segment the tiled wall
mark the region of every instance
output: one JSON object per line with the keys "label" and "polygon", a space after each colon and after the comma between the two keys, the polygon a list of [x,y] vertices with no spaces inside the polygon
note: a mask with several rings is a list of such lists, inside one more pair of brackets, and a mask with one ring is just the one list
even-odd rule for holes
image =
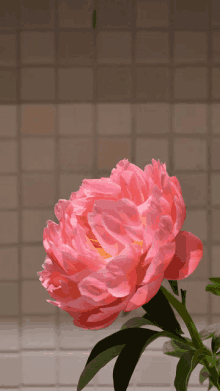
{"label": "tiled wall", "polygon": [[[43,243],[43,229],[49,219],[58,222],[54,214],[54,204],[61,198],[69,199],[71,192],[78,190],[83,178],[97,178],[108,176],[119,160],[126,158],[143,169],[153,158],[166,162],[169,175],[179,178],[187,208],[187,215],[183,228],[197,235],[204,243],[204,257],[191,277],[179,283],[180,288],[187,289],[187,307],[199,329],[205,325],[220,321],[220,299],[204,291],[210,276],[220,276],[220,50],[220,0],[93,0],[8,0],[0,3],[0,248],[0,388],[44,391],[48,388],[60,390],[75,389],[89,353],[97,341],[119,329],[127,319],[144,314],[142,308],[117,321],[107,329],[86,332],[74,326],[69,315],[45,301],[50,297],[39,281],[37,274],[45,258]],[[161,349],[167,337],[154,342],[143,354],[130,381],[128,390],[174,391],[173,384],[177,359],[163,355]],[[115,359],[100,371],[84,390],[113,390],[112,370]],[[190,390],[198,384],[199,365],[190,377]],[[93,10],[97,10],[97,24],[94,30],[92,23]],[[199,389],[207,389],[206,381]]]}

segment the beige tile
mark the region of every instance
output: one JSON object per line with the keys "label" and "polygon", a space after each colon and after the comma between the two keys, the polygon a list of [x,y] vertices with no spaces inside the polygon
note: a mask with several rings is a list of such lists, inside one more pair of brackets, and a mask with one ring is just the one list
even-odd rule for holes
{"label": "beige tile", "polygon": [[24,316],[22,319],[22,336],[21,340],[22,348],[27,349],[32,349],[36,348],[49,349],[49,348],[54,349],[56,346],[56,339],[55,320],[54,316],[48,316],[44,318],[35,316]]}
{"label": "beige tile", "polygon": [[59,69],[58,73],[59,77],[59,99],[63,101],[68,100],[74,100],[79,101],[92,100],[93,96],[93,72],[92,68],[69,68],[67,69]]}
{"label": "beige tile", "polygon": [[57,353],[53,351],[41,352],[24,352],[24,350],[21,354],[22,360],[22,374],[23,384],[30,384],[39,385],[44,384],[51,385],[51,384],[55,385],[56,381],[56,357]]}
{"label": "beige tile", "polygon": [[160,101],[165,102],[169,100],[170,92],[170,73],[168,67],[159,67],[153,66],[149,67],[137,66],[136,70],[137,86],[136,95],[136,99],[141,100],[156,101]]}
{"label": "beige tile", "polygon": [[205,205],[207,201],[207,174],[202,173],[190,174],[181,174],[177,173],[179,174],[173,175],[176,176],[180,183],[184,200],[186,206],[196,206]]}
{"label": "beige tile", "polygon": [[21,358],[19,354],[13,353],[4,353],[0,354],[0,371],[1,385],[4,386],[10,386],[15,387],[22,383],[21,366]]}
{"label": "beige tile", "polygon": [[17,142],[15,141],[1,141],[0,144],[0,172],[3,173],[10,173],[17,172],[18,166],[17,156],[18,150]]}
{"label": "beige tile", "polygon": [[3,66],[16,66],[17,55],[16,52],[16,44],[17,46],[16,39],[16,35],[14,34],[1,34],[0,37],[0,65]]}
{"label": "beige tile", "polygon": [[73,139],[63,139],[61,138],[59,142],[60,148],[60,164],[62,170],[91,170],[93,161],[93,143],[92,139],[84,139],[86,138],[80,139],[81,138]]}
{"label": "beige tile", "polygon": [[16,282],[7,282],[1,282],[0,285],[0,315],[3,316],[15,316],[19,315],[19,298],[18,283]]}
{"label": "beige tile", "polygon": [[93,131],[94,117],[94,104],[88,103],[76,103],[74,104],[62,104],[58,105],[58,114],[59,120],[58,118],[59,133],[62,135],[91,135]]}
{"label": "beige tile", "polygon": [[212,240],[217,241],[219,241],[220,239],[220,210],[217,210],[213,209],[212,216]]}
{"label": "beige tile", "polygon": [[218,68],[212,68],[212,98],[215,99],[219,99],[220,97],[220,69]]}
{"label": "beige tile", "polygon": [[220,32],[218,31],[213,31],[212,34],[212,59],[215,63],[219,63],[220,61]]}
{"label": "beige tile", "polygon": [[17,96],[17,91],[16,87],[17,79],[16,70],[0,70],[0,100],[4,102],[12,102],[12,103],[16,102]]}
{"label": "beige tile", "polygon": [[54,134],[55,124],[55,107],[52,105],[27,105],[23,104],[25,105],[21,105],[21,133],[23,134],[46,135],[50,135]]}
{"label": "beige tile", "polygon": [[43,245],[43,231],[46,226],[46,222],[47,220],[51,220],[56,222],[54,213],[53,209],[41,210],[23,210],[22,215],[22,240],[25,242],[42,242]]}
{"label": "beige tile", "polygon": [[53,301],[53,300],[45,288],[42,286],[40,281],[23,281],[22,284],[22,313],[25,314],[54,314],[55,312],[55,306],[51,304],[46,301],[48,299]]}
{"label": "beige tile", "polygon": [[208,29],[209,24],[208,11],[208,0],[201,0],[195,3],[190,0],[174,0],[174,29],[186,30],[185,29],[189,30],[193,30]]}
{"label": "beige tile", "polygon": [[[174,140],[174,165],[175,169],[185,170],[189,169],[192,170],[196,170],[207,169],[207,160],[206,141],[201,139],[195,139],[179,138]],[[186,158],[187,155],[187,160]]]}
{"label": "beige tile", "polygon": [[220,4],[218,0],[212,0],[212,15],[211,17],[212,21],[212,25],[213,27],[217,27],[220,26]]}
{"label": "beige tile", "polygon": [[186,302],[187,310],[190,314],[194,315],[199,314],[206,314],[208,309],[208,295],[205,289],[207,285],[209,280],[208,279],[204,281],[196,281],[192,282],[187,280],[188,279],[184,279],[180,281],[179,282],[179,287],[181,283],[181,289],[186,290],[187,290],[186,298]]}
{"label": "beige tile", "polygon": [[86,330],[86,334],[84,329],[78,327],[73,324],[73,318],[69,316],[70,317],[66,317],[65,315],[61,317],[59,329],[60,331],[60,347],[64,349],[71,349],[71,348],[75,350],[84,348],[85,349],[91,348],[92,349],[95,345],[95,331],[93,330]]}
{"label": "beige tile", "polygon": [[0,244],[7,244],[18,243],[18,213],[14,211],[11,211],[7,212],[0,212],[0,219],[1,223],[0,228]]}
{"label": "beige tile", "polygon": [[[37,246],[31,245],[27,246],[22,246],[21,259],[21,268],[22,278],[34,278],[38,281],[39,277],[36,273],[42,270],[43,270],[42,265],[47,255],[44,248],[43,244],[42,240],[42,244]],[[46,228],[46,224],[45,222],[45,226]]]}
{"label": "beige tile", "polygon": [[55,188],[54,175],[48,174],[40,174],[42,175],[34,174],[22,174],[22,203],[24,207],[29,207],[36,206],[40,207],[49,206],[53,206],[55,203]]}
{"label": "beige tile", "polygon": [[18,184],[17,177],[15,176],[1,176],[0,179],[0,190],[1,188],[0,197],[0,208],[16,208],[18,205]]}
{"label": "beige tile", "polygon": [[98,134],[103,135],[127,135],[131,134],[131,104],[127,104],[120,103],[116,104],[112,103],[109,104],[101,103],[97,105],[97,128]]}
{"label": "beige tile", "polygon": [[59,32],[58,53],[58,62],[60,66],[65,65],[88,65],[88,66],[93,64],[94,56],[93,33],[88,31],[88,32]]}
{"label": "beige tile", "polygon": [[67,199],[67,201],[70,197],[71,193],[78,191],[80,186],[82,185],[82,181],[86,178],[86,179],[90,179],[92,178],[92,174],[86,173],[86,175],[84,174],[70,173],[72,174],[61,174],[60,177],[60,186],[59,199]]}
{"label": "beige tile", "polygon": [[32,5],[30,4],[29,0],[22,0],[21,9],[21,24],[22,28],[35,29],[48,28],[53,29],[54,27],[54,1],[52,0],[40,0],[36,3]]}
{"label": "beige tile", "polygon": [[[104,139],[100,137],[98,140],[98,169],[103,170],[113,169],[119,161],[125,158],[129,159],[130,161],[131,155],[131,139],[129,138],[124,138],[122,139],[118,138],[114,138],[110,139],[104,138]],[[114,153],[111,152],[114,151]]]}
{"label": "beige tile", "polygon": [[143,170],[146,165],[148,164],[152,164],[152,159],[158,160],[159,159],[162,163],[166,163],[167,170],[168,168],[169,170],[169,162],[168,157],[169,159],[168,148],[168,140],[166,139],[146,139],[139,137],[138,137],[136,141],[135,155],[136,157],[135,161],[134,165],[135,164]]}
{"label": "beige tile", "polygon": [[10,30],[18,28],[18,26],[20,6],[19,2],[16,1],[18,0],[12,0],[2,3],[1,7],[0,22],[0,30]]}
{"label": "beige tile", "polygon": [[145,104],[136,104],[136,132],[139,134],[153,134],[158,133],[162,134],[164,133],[168,133],[170,129],[170,105],[165,103],[159,104],[161,103],[149,103]]}
{"label": "beige tile", "polygon": [[119,67],[114,66],[110,67],[98,67],[98,75],[97,92],[98,100],[103,101],[115,101],[113,102],[122,101],[127,101],[131,99],[131,78],[130,69],[126,67]]}
{"label": "beige tile", "polygon": [[97,29],[103,29],[107,28],[120,29],[129,28],[131,25],[131,16],[133,11],[132,6],[132,0],[128,0],[124,3],[120,2],[113,2],[108,0],[104,0],[99,2],[97,10]]}
{"label": "beige tile", "polygon": [[21,33],[21,60],[22,64],[54,64],[54,32],[25,32],[25,31]]}
{"label": "beige tile", "polygon": [[[90,349],[89,351],[78,351],[62,352],[62,350],[59,354],[59,383],[62,385],[78,384],[80,374],[81,374],[85,366],[85,365],[90,353]],[[89,385],[94,385],[95,377],[94,378],[90,380]],[[73,368],[77,368],[77,371],[73,370]]]}
{"label": "beige tile", "polygon": [[148,0],[146,1],[137,1],[137,12],[136,27],[146,28],[157,27],[168,27],[169,18],[168,1],[166,0],[155,0]]}
{"label": "beige tile", "polygon": [[[218,314],[219,316],[220,312],[219,301],[219,296],[213,295],[212,293],[208,292],[206,293],[209,294],[211,298],[212,312],[214,314]],[[212,282],[208,281],[209,284],[212,284],[210,283]]]}
{"label": "beige tile", "polygon": [[175,69],[174,80],[174,95],[175,99],[206,99],[208,91],[207,88],[207,69],[202,67],[201,68],[197,67],[188,67],[186,68],[179,68]]}
{"label": "beige tile", "polygon": [[185,31],[174,31],[174,61],[177,63],[186,63],[203,62],[207,61],[207,32]]}
{"label": "beige tile", "polygon": [[201,241],[203,241],[207,240],[207,214],[206,210],[188,210],[187,208],[186,214],[186,218],[181,229],[192,233],[198,237]]}
{"label": "beige tile", "polygon": [[71,0],[59,0],[59,28],[92,28],[93,0],[74,0],[74,2]]}
{"label": "beige tile", "polygon": [[98,52],[97,59],[100,64],[109,64],[111,63],[116,64],[128,64],[131,62],[132,38],[130,32],[122,32],[118,31],[116,32],[108,31],[103,32],[98,32],[97,39],[97,48]]}
{"label": "beige tile", "polygon": [[220,133],[220,104],[216,103],[217,104],[212,104],[211,106],[212,114],[211,112],[212,128],[212,133],[216,134]]}
{"label": "beige tile", "polygon": [[53,68],[22,68],[21,71],[21,100],[53,100],[55,97],[55,72]]}
{"label": "beige tile", "polygon": [[140,64],[165,63],[165,64],[169,62],[169,41],[168,32],[148,31],[138,31],[136,34],[136,43],[135,48],[136,46],[135,59],[136,63]]}
{"label": "beige tile", "polygon": [[26,139],[22,139],[21,147],[22,153],[22,169],[29,171],[44,170],[53,170],[55,162],[55,141],[52,139],[45,139],[30,138]]}
{"label": "beige tile", "polygon": [[[138,389],[140,384],[144,385],[157,383],[158,384],[173,384],[174,378],[173,380],[173,375],[172,370],[174,362],[171,357],[164,355],[160,352],[154,352],[151,348],[151,344],[143,353],[140,358],[137,364],[135,369],[137,381]],[[160,376],[157,375],[160,373]]]}
{"label": "beige tile", "polygon": [[207,104],[192,104],[175,104],[174,107],[173,124],[174,132],[178,134],[184,133],[189,134],[205,134],[207,130]]}
{"label": "beige tile", "polygon": [[0,105],[0,137],[15,137],[17,134],[17,107],[14,105]]}
{"label": "beige tile", "polygon": [[0,270],[1,280],[17,280],[18,278],[18,249],[14,247],[10,247],[6,248],[0,248]]}
{"label": "beige tile", "polygon": [[0,350],[4,351],[8,351],[19,350],[19,327],[18,318],[16,319],[1,318],[0,329]]}
{"label": "beige tile", "polygon": [[220,147],[220,139],[218,138],[212,138],[212,147],[211,151],[212,169],[214,169],[219,170],[220,168],[219,149]]}
{"label": "beige tile", "polygon": [[211,173],[211,191],[212,205],[218,206],[219,204],[220,206],[220,174]]}
{"label": "beige tile", "polygon": [[[216,245],[213,245],[211,250],[212,252],[211,272],[211,276],[215,276],[216,277],[220,275],[220,264],[219,260],[220,254],[220,246]],[[211,285],[211,280],[210,283]]]}

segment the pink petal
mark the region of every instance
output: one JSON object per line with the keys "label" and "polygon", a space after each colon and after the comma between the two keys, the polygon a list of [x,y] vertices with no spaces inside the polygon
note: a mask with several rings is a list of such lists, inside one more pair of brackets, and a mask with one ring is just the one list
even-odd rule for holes
{"label": "pink petal", "polygon": [[176,245],[176,249],[175,254],[172,260],[166,269],[164,273],[164,277],[168,280],[180,280],[185,278],[192,274],[197,267],[200,261],[203,256],[203,245],[199,238],[189,232],[185,231],[180,231],[175,239]]}

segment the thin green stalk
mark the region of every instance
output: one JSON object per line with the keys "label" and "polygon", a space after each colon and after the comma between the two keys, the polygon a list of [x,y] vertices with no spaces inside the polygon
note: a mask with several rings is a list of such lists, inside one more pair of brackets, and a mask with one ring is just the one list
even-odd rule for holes
{"label": "thin green stalk", "polygon": [[[176,310],[179,314],[183,320],[187,327],[191,336],[193,344],[197,349],[201,348],[204,352],[205,351],[207,355],[212,356],[212,354],[210,350],[204,346],[200,336],[192,319],[186,308],[185,304],[182,303],[177,300],[165,287],[161,286],[161,290],[171,304]],[[219,391],[220,390],[220,386],[218,380],[217,381],[213,380],[216,378],[216,371],[217,371],[215,367],[210,368],[209,365],[207,358],[203,358],[203,362],[206,368],[210,374],[212,378],[212,381]]]}

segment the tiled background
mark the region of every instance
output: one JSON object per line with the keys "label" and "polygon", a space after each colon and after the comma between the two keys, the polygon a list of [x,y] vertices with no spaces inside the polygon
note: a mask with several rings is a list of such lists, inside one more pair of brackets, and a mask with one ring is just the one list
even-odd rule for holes
{"label": "tiled background", "polygon": [[[142,308],[117,321],[107,329],[86,332],[74,326],[70,316],[47,302],[50,297],[39,281],[37,274],[46,256],[42,242],[44,228],[48,219],[58,222],[54,214],[54,204],[61,198],[69,199],[71,192],[78,190],[83,178],[97,178],[108,176],[119,160],[126,158],[143,169],[153,158],[166,162],[169,175],[179,178],[187,208],[187,215],[183,228],[197,235],[204,243],[204,257],[195,272],[187,280],[179,282],[179,287],[187,290],[187,307],[199,329],[208,324],[220,321],[220,298],[204,291],[210,276],[220,276],[220,34],[220,0],[93,0],[7,0],[0,3],[0,229],[0,388],[44,391],[51,388],[62,391],[75,389],[89,353],[96,342],[120,329],[121,325],[130,318],[145,314]],[[173,387],[177,359],[163,355],[161,349],[167,337],[154,342],[143,354],[131,379],[128,390],[171,391]],[[101,370],[84,390],[113,391],[112,371],[116,358]],[[201,388],[198,379],[200,364],[190,378],[189,389],[207,389],[207,380]],[[97,10],[97,24],[94,30],[92,25],[93,9]]]}

